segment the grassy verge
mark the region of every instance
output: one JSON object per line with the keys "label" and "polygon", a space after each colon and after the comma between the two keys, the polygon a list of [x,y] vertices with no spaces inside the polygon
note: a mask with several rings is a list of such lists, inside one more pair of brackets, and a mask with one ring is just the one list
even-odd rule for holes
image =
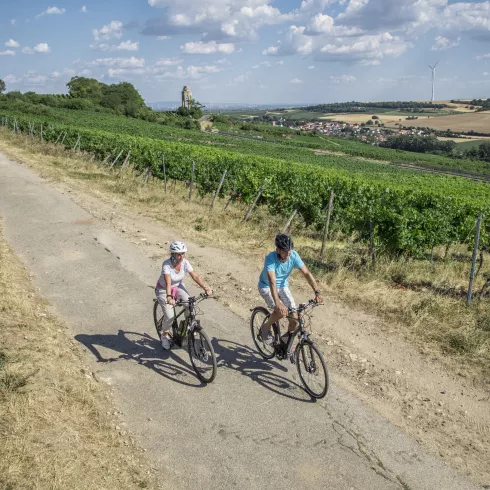
{"label": "grassy verge", "polygon": [[84,366],[74,342],[70,340],[63,326],[46,311],[47,304],[36,295],[24,267],[12,253],[1,236],[0,229],[0,489],[104,489],[157,488],[152,472],[131,438],[115,429],[117,423],[107,389],[95,381],[89,369]]}
{"label": "grassy verge", "polygon": [[[298,221],[294,221],[292,230],[297,248],[330,294],[354,306],[379,315],[388,321],[390,328],[411,341],[427,354],[438,353],[461,374],[473,376],[484,383],[490,371],[490,309],[487,298],[476,299],[470,309],[465,305],[464,296],[468,284],[470,252],[463,246],[453,248],[445,261],[445,250],[435,250],[433,260],[392,259],[379,254],[376,269],[371,268],[369,251],[353,238],[329,241],[324,260],[318,260],[321,236]],[[162,182],[149,180],[146,186],[130,172],[120,175],[96,164],[83,155],[74,155],[52,145],[40,144],[37,140],[0,131],[0,150],[18,160],[30,162],[47,177],[66,182],[80,189],[164,222],[196,241],[227,249],[247,257],[259,267],[265,254],[269,251],[274,234],[284,226],[268,213],[266,208],[258,208],[249,223],[241,224],[246,205],[232,204],[224,211],[224,200],[218,203],[213,213],[209,212],[210,197],[194,197],[192,202],[187,201],[188,189],[178,183],[169,182],[169,193],[164,195]],[[485,282],[484,275],[489,273],[489,254],[485,254],[484,264],[475,284],[475,291],[479,291]]]}

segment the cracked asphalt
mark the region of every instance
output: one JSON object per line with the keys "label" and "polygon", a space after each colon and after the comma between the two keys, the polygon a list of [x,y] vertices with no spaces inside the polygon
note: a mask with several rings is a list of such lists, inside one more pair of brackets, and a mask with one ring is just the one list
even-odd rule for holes
{"label": "cracked asphalt", "polygon": [[67,323],[71,337],[86,351],[86,359],[97,380],[108,384],[122,413],[120,425],[137,439],[161,474],[163,486],[174,489],[259,489],[269,487],[318,489],[428,489],[461,490],[478,488],[436,456],[427,454],[420,446],[352,395],[333,384],[326,399],[314,402],[302,389],[293,366],[289,362],[265,361],[256,354],[247,324],[213,299],[203,302],[201,322],[212,339],[218,359],[218,375],[210,386],[201,385],[191,368],[186,350],[180,349],[164,352],[157,342],[152,319],[153,286],[158,276],[160,264],[145,257],[135,245],[117,236],[106,226],[28,169],[0,155],[0,216],[3,220],[5,238],[32,273],[34,283],[51,304],[54,312]]}

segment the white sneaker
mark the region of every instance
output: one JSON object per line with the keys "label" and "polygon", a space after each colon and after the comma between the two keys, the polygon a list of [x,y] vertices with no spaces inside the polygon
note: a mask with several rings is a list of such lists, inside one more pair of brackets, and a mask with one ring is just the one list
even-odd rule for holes
{"label": "white sneaker", "polygon": [[264,333],[261,329],[261,333],[262,341],[267,345],[272,345],[274,342],[274,337],[273,337],[271,332],[270,331],[264,334]]}
{"label": "white sneaker", "polygon": [[161,340],[162,346],[165,350],[169,350],[171,347],[170,339],[164,335],[162,335]]}

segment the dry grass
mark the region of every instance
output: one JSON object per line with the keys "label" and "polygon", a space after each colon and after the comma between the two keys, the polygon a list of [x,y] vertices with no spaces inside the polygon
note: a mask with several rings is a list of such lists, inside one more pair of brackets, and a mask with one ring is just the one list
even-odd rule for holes
{"label": "dry grass", "polygon": [[129,436],[121,435],[115,428],[116,420],[107,389],[94,380],[88,368],[84,367],[77,349],[61,324],[46,311],[46,303],[36,295],[24,267],[12,253],[0,234],[0,489],[87,489],[156,488],[152,472]]}
{"label": "dry grass", "polygon": [[[352,240],[336,240],[329,243],[324,261],[319,262],[320,236],[296,220],[292,230],[296,244],[325,289],[335,296],[355,306],[377,314],[388,320],[392,328],[427,352],[445,352],[444,359],[458,370],[483,380],[490,370],[490,309],[487,300],[475,300],[471,308],[466,307],[463,296],[468,283],[470,253],[465,246],[453,249],[449,260],[444,260],[444,250],[435,250],[435,261],[396,259],[380,256],[375,271],[369,264],[369,256],[366,247]],[[225,201],[220,200],[212,214],[208,212],[210,197],[199,197],[196,192],[191,203],[187,201],[188,189],[179,183],[169,183],[169,194],[164,195],[162,182],[150,180],[145,186],[129,172],[122,176],[94,164],[82,155],[71,155],[61,149],[1,131],[0,149],[14,158],[30,162],[47,177],[66,182],[75,187],[116,203],[119,208],[127,207],[167,224],[197,242],[227,249],[247,258],[259,267],[265,253],[269,251],[273,235],[284,225],[262,208],[257,208],[250,222],[239,226],[247,206],[239,203],[230,205],[227,211],[223,211]],[[474,289],[479,290],[484,282],[480,273]],[[488,255],[482,272],[489,271]],[[190,218],[175,220],[176,215]],[[165,212],[171,204],[172,213]]]}

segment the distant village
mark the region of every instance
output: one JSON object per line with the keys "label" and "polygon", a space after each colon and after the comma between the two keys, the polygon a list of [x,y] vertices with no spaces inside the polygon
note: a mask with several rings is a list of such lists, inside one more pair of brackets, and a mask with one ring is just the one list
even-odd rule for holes
{"label": "distant village", "polygon": [[285,126],[295,130],[300,130],[308,132],[314,132],[331,136],[343,136],[356,137],[362,140],[367,140],[371,141],[382,142],[386,140],[388,136],[399,135],[425,136],[431,134],[426,131],[419,129],[386,128],[375,123],[378,121],[370,120],[373,124],[344,123],[327,121],[321,122],[315,122],[303,120],[296,121],[294,125],[281,124],[281,122],[273,120],[269,123],[274,126]]}

